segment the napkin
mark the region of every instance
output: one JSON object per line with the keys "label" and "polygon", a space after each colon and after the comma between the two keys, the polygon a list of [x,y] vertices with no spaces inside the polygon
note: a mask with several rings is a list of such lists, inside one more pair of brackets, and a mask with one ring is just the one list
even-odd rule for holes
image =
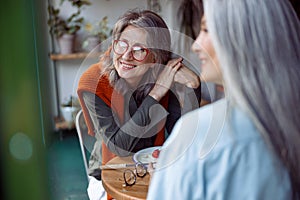
{"label": "napkin", "polygon": [[89,182],[87,190],[88,195],[90,200],[107,200],[107,194],[104,188],[103,187],[102,182],[101,180],[97,180],[95,177],[91,176],[89,176]]}

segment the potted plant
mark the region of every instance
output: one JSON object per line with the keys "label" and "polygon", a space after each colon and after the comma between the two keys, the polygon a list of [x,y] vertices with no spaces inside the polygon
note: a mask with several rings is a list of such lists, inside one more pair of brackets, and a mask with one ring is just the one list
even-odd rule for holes
{"label": "potted plant", "polygon": [[65,121],[69,123],[70,124],[74,122],[74,119],[77,113],[80,109],[80,104],[78,98],[73,96],[70,96],[64,100],[61,104],[61,113]]}
{"label": "potted plant", "polygon": [[[60,16],[60,9],[55,7],[51,5],[48,6],[48,10],[49,14],[48,24],[50,28],[50,33],[54,35],[58,40],[58,41],[60,48],[61,54],[68,54],[73,52],[74,42],[75,38],[75,34],[79,31],[83,23],[84,19],[82,16],[80,16],[83,6],[92,4],[87,0],[66,0],[71,3],[73,7],[76,7],[76,12],[72,13],[69,17],[65,19]],[[61,5],[65,2],[65,0],[61,0],[60,6]]]}
{"label": "potted plant", "polygon": [[91,50],[100,51],[100,43],[108,38],[111,34],[112,29],[108,27],[108,17],[106,16],[104,16],[101,20],[93,24],[89,22],[86,23],[84,27],[86,32],[87,32],[87,37],[84,41],[82,45],[82,48],[87,51],[93,51]]}

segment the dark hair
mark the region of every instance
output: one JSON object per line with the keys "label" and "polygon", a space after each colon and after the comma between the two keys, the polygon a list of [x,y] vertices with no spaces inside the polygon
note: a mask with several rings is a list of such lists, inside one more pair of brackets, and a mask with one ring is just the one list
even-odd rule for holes
{"label": "dark hair", "polygon": [[203,4],[202,0],[183,0],[178,10],[178,15],[177,17],[180,22],[180,31],[184,33],[186,35],[194,39],[194,41],[197,37],[197,36],[200,31],[200,19],[202,18],[203,14]]}

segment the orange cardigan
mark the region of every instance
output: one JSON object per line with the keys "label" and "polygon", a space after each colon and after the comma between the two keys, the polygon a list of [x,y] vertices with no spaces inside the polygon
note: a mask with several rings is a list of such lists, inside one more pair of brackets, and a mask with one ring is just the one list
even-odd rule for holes
{"label": "orange cardigan", "polygon": [[[116,92],[112,86],[109,83],[107,76],[100,76],[102,67],[101,61],[95,64],[94,64],[87,69],[80,78],[77,92],[84,116],[88,129],[88,133],[93,136],[95,135],[94,130],[94,126],[86,106],[83,99],[83,92],[90,92],[94,94],[100,98],[110,107],[116,112],[121,122],[123,121],[124,109],[124,97],[120,93]],[[115,156],[107,147],[103,141],[102,144],[102,164],[105,164],[111,159]],[[164,127],[158,133],[154,145],[158,146],[162,145],[165,140]],[[168,101],[168,94],[159,102],[167,109]],[[111,104],[111,99],[114,98],[114,105]]]}

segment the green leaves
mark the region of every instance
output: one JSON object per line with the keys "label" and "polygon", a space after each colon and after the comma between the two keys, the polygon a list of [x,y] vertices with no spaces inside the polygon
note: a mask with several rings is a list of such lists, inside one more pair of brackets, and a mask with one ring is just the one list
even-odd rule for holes
{"label": "green leaves", "polygon": [[98,37],[100,41],[104,41],[105,40],[110,36],[112,31],[111,28],[108,27],[108,17],[106,16],[104,16],[101,20],[96,23],[93,24],[88,22],[87,24],[86,22],[85,28],[86,32],[91,36],[94,36]]}
{"label": "green leaves", "polygon": [[[64,34],[75,34],[80,30],[82,25],[83,25],[84,18],[80,16],[81,12],[81,8],[86,5],[91,5],[91,3],[87,0],[67,0],[69,2],[75,7],[78,8],[76,12],[71,14],[71,16],[66,19],[61,18],[59,14],[60,13],[60,9],[59,8],[55,8],[51,5],[48,6],[49,19],[48,20],[48,25],[50,28],[50,33],[55,35],[55,36],[59,38],[60,37]],[[65,1],[65,0],[61,0],[60,4],[62,5]]]}

